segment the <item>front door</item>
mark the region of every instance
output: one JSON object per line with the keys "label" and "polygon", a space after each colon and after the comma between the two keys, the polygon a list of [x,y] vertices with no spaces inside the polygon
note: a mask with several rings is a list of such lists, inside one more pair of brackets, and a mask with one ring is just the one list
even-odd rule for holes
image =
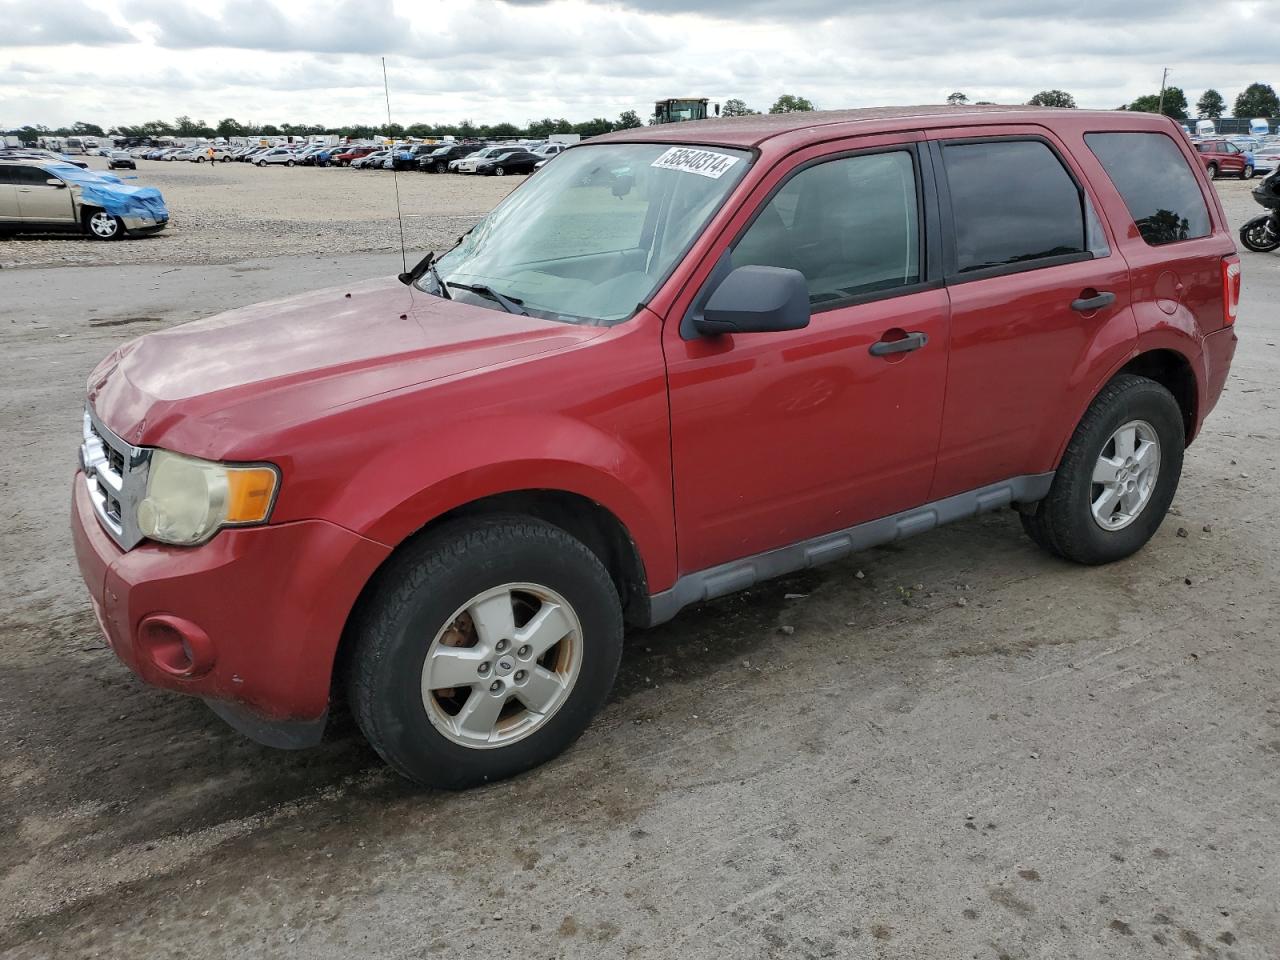
{"label": "front door", "polygon": [[922,168],[915,144],[863,138],[860,151],[828,145],[802,152],[760,184],[745,205],[732,240],[717,252],[724,269],[755,263],[800,270],[808,284],[812,313],[808,328],[789,332],[699,337],[682,315],[669,317],[664,330],[669,382],[676,515],[680,573],[688,573],[845,528],[924,503],[932,479],[946,376],[948,325],[947,293],[932,278],[926,250]]}
{"label": "front door", "polygon": [[24,222],[44,222],[58,224],[74,224],[75,216],[70,187],[60,180],[61,186],[50,185],[47,181],[58,179],[39,167],[29,166],[16,167],[18,183],[17,194],[20,216]]}
{"label": "front door", "polygon": [[0,223],[17,223],[21,218],[18,205],[18,180],[16,172],[17,167],[0,164]]}

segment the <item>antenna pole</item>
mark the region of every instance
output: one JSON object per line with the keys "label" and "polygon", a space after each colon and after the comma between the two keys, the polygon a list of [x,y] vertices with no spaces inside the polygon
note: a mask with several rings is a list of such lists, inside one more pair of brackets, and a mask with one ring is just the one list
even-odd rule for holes
{"label": "antenna pole", "polygon": [[1158,113],[1163,114],[1166,87],[1169,70],[1166,66],[1163,71],[1162,77],[1161,88],[1159,98],[1159,102]]}
{"label": "antenna pole", "polygon": [[[392,161],[393,180],[395,191],[396,209],[399,228],[401,252],[402,256],[402,270],[407,273],[407,260],[403,220],[398,184],[398,172],[395,167],[394,146],[393,142]],[[386,103],[388,136],[390,136],[391,112],[385,57],[381,57],[382,70],[384,77],[384,92]]]}

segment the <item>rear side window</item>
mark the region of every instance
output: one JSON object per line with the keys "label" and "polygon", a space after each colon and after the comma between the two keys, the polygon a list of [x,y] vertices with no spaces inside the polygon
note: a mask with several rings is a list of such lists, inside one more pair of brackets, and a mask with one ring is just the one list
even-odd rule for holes
{"label": "rear side window", "polygon": [[966,273],[1057,258],[1088,255],[1083,198],[1077,185],[1048,144],[1036,140],[1016,141],[993,140],[985,142],[944,144],[943,157],[954,219],[954,241],[957,273]]}
{"label": "rear side window", "polygon": [[826,161],[800,170],[775,193],[732,249],[734,267],[751,264],[795,268],[805,276],[813,306],[835,305],[851,298],[916,284],[920,279],[920,239],[916,177],[912,155],[906,152],[887,152]]}
{"label": "rear side window", "polygon": [[1208,209],[1196,179],[1183,154],[1169,137],[1159,133],[1117,132],[1087,134],[1085,139],[1120,193],[1144,240],[1154,246],[1207,236],[1212,232]]}

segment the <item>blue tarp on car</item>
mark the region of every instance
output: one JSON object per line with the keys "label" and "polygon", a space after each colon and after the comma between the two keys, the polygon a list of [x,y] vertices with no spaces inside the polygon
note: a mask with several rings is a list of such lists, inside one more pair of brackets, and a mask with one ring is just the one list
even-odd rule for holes
{"label": "blue tarp on car", "polygon": [[64,180],[77,184],[81,189],[81,196],[84,201],[99,206],[114,216],[129,217],[148,215],[158,222],[167,221],[169,214],[159,190],[151,187],[136,187],[127,185],[115,175],[82,169],[69,164],[49,164],[45,169]]}

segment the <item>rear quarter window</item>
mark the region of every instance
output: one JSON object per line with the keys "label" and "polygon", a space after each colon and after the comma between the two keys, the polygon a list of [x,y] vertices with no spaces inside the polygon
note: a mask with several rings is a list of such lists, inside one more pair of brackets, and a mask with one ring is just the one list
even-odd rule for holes
{"label": "rear quarter window", "polygon": [[1211,222],[1207,206],[1197,180],[1184,155],[1171,138],[1161,133],[1115,132],[1086,134],[1085,141],[1106,171],[1121,196],[1141,235],[1148,244],[1155,246],[1208,236],[1211,232]]}

